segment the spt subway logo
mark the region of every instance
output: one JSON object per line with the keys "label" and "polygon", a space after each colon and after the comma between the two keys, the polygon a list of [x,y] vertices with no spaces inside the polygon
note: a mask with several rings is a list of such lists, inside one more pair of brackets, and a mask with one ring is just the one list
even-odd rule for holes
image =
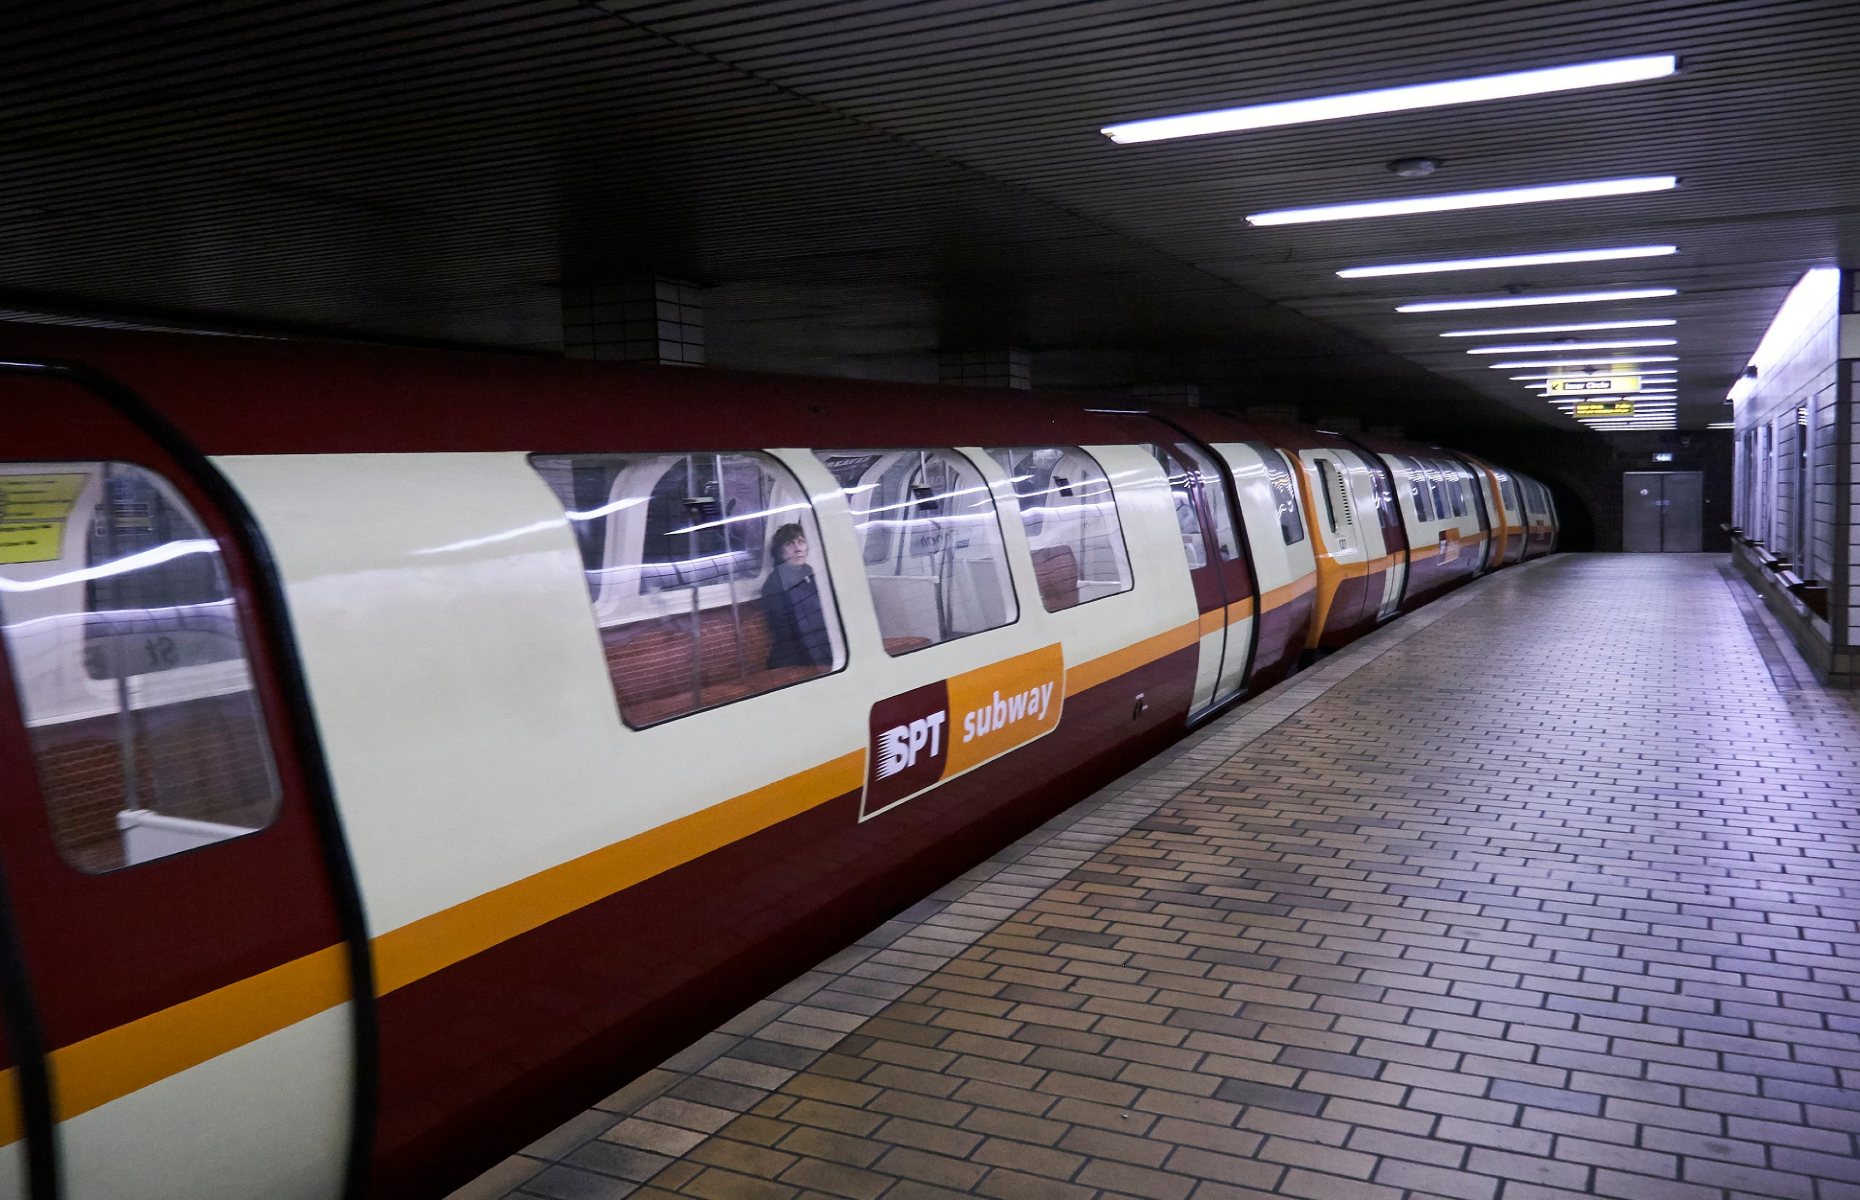
{"label": "spt subway logo", "polygon": [[867,772],[860,819],[873,816],[1047,733],[1057,726],[1064,698],[1064,662],[1061,647],[1056,644],[876,702],[870,713]]}

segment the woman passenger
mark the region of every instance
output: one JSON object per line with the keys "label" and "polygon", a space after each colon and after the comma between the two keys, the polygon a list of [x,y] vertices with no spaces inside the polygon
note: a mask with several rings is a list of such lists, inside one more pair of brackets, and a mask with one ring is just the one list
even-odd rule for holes
{"label": "woman passenger", "polygon": [[793,666],[826,667],[831,661],[831,647],[815,574],[806,561],[810,549],[806,534],[799,523],[788,523],[777,529],[771,541],[770,554],[775,564],[760,591],[771,637],[768,669]]}

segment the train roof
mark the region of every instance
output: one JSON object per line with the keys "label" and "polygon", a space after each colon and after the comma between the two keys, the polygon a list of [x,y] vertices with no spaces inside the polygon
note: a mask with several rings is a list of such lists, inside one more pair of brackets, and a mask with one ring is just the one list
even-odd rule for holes
{"label": "train roof", "polygon": [[1016,391],[570,360],[552,357],[292,340],[0,325],[0,354],[13,362],[54,361],[96,371],[133,390],[208,454],[652,450],[712,450],[789,446],[820,448],[951,445],[1112,444],[1153,440],[1157,426],[1137,413],[1090,412],[1091,399]]}

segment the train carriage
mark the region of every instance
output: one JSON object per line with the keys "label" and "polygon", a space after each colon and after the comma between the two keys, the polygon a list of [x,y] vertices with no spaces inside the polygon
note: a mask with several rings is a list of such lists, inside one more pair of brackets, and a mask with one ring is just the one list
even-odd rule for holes
{"label": "train carriage", "polygon": [[0,980],[0,1197],[437,1196],[985,854],[1154,753],[1197,722],[1294,671],[1308,645],[1339,645],[1394,613],[1441,524],[1399,507],[1418,479],[1338,437],[1199,414],[1112,414],[1015,394],[253,340],[16,329],[0,374],[0,741]]}

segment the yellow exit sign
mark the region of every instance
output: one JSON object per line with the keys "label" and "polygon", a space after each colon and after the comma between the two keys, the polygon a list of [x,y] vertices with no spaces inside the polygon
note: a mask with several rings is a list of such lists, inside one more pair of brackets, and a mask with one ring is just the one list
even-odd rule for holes
{"label": "yellow exit sign", "polygon": [[1574,407],[1574,412],[1577,417],[1606,416],[1628,416],[1634,414],[1635,408],[1633,402],[1623,401],[1611,402],[1578,402]]}

